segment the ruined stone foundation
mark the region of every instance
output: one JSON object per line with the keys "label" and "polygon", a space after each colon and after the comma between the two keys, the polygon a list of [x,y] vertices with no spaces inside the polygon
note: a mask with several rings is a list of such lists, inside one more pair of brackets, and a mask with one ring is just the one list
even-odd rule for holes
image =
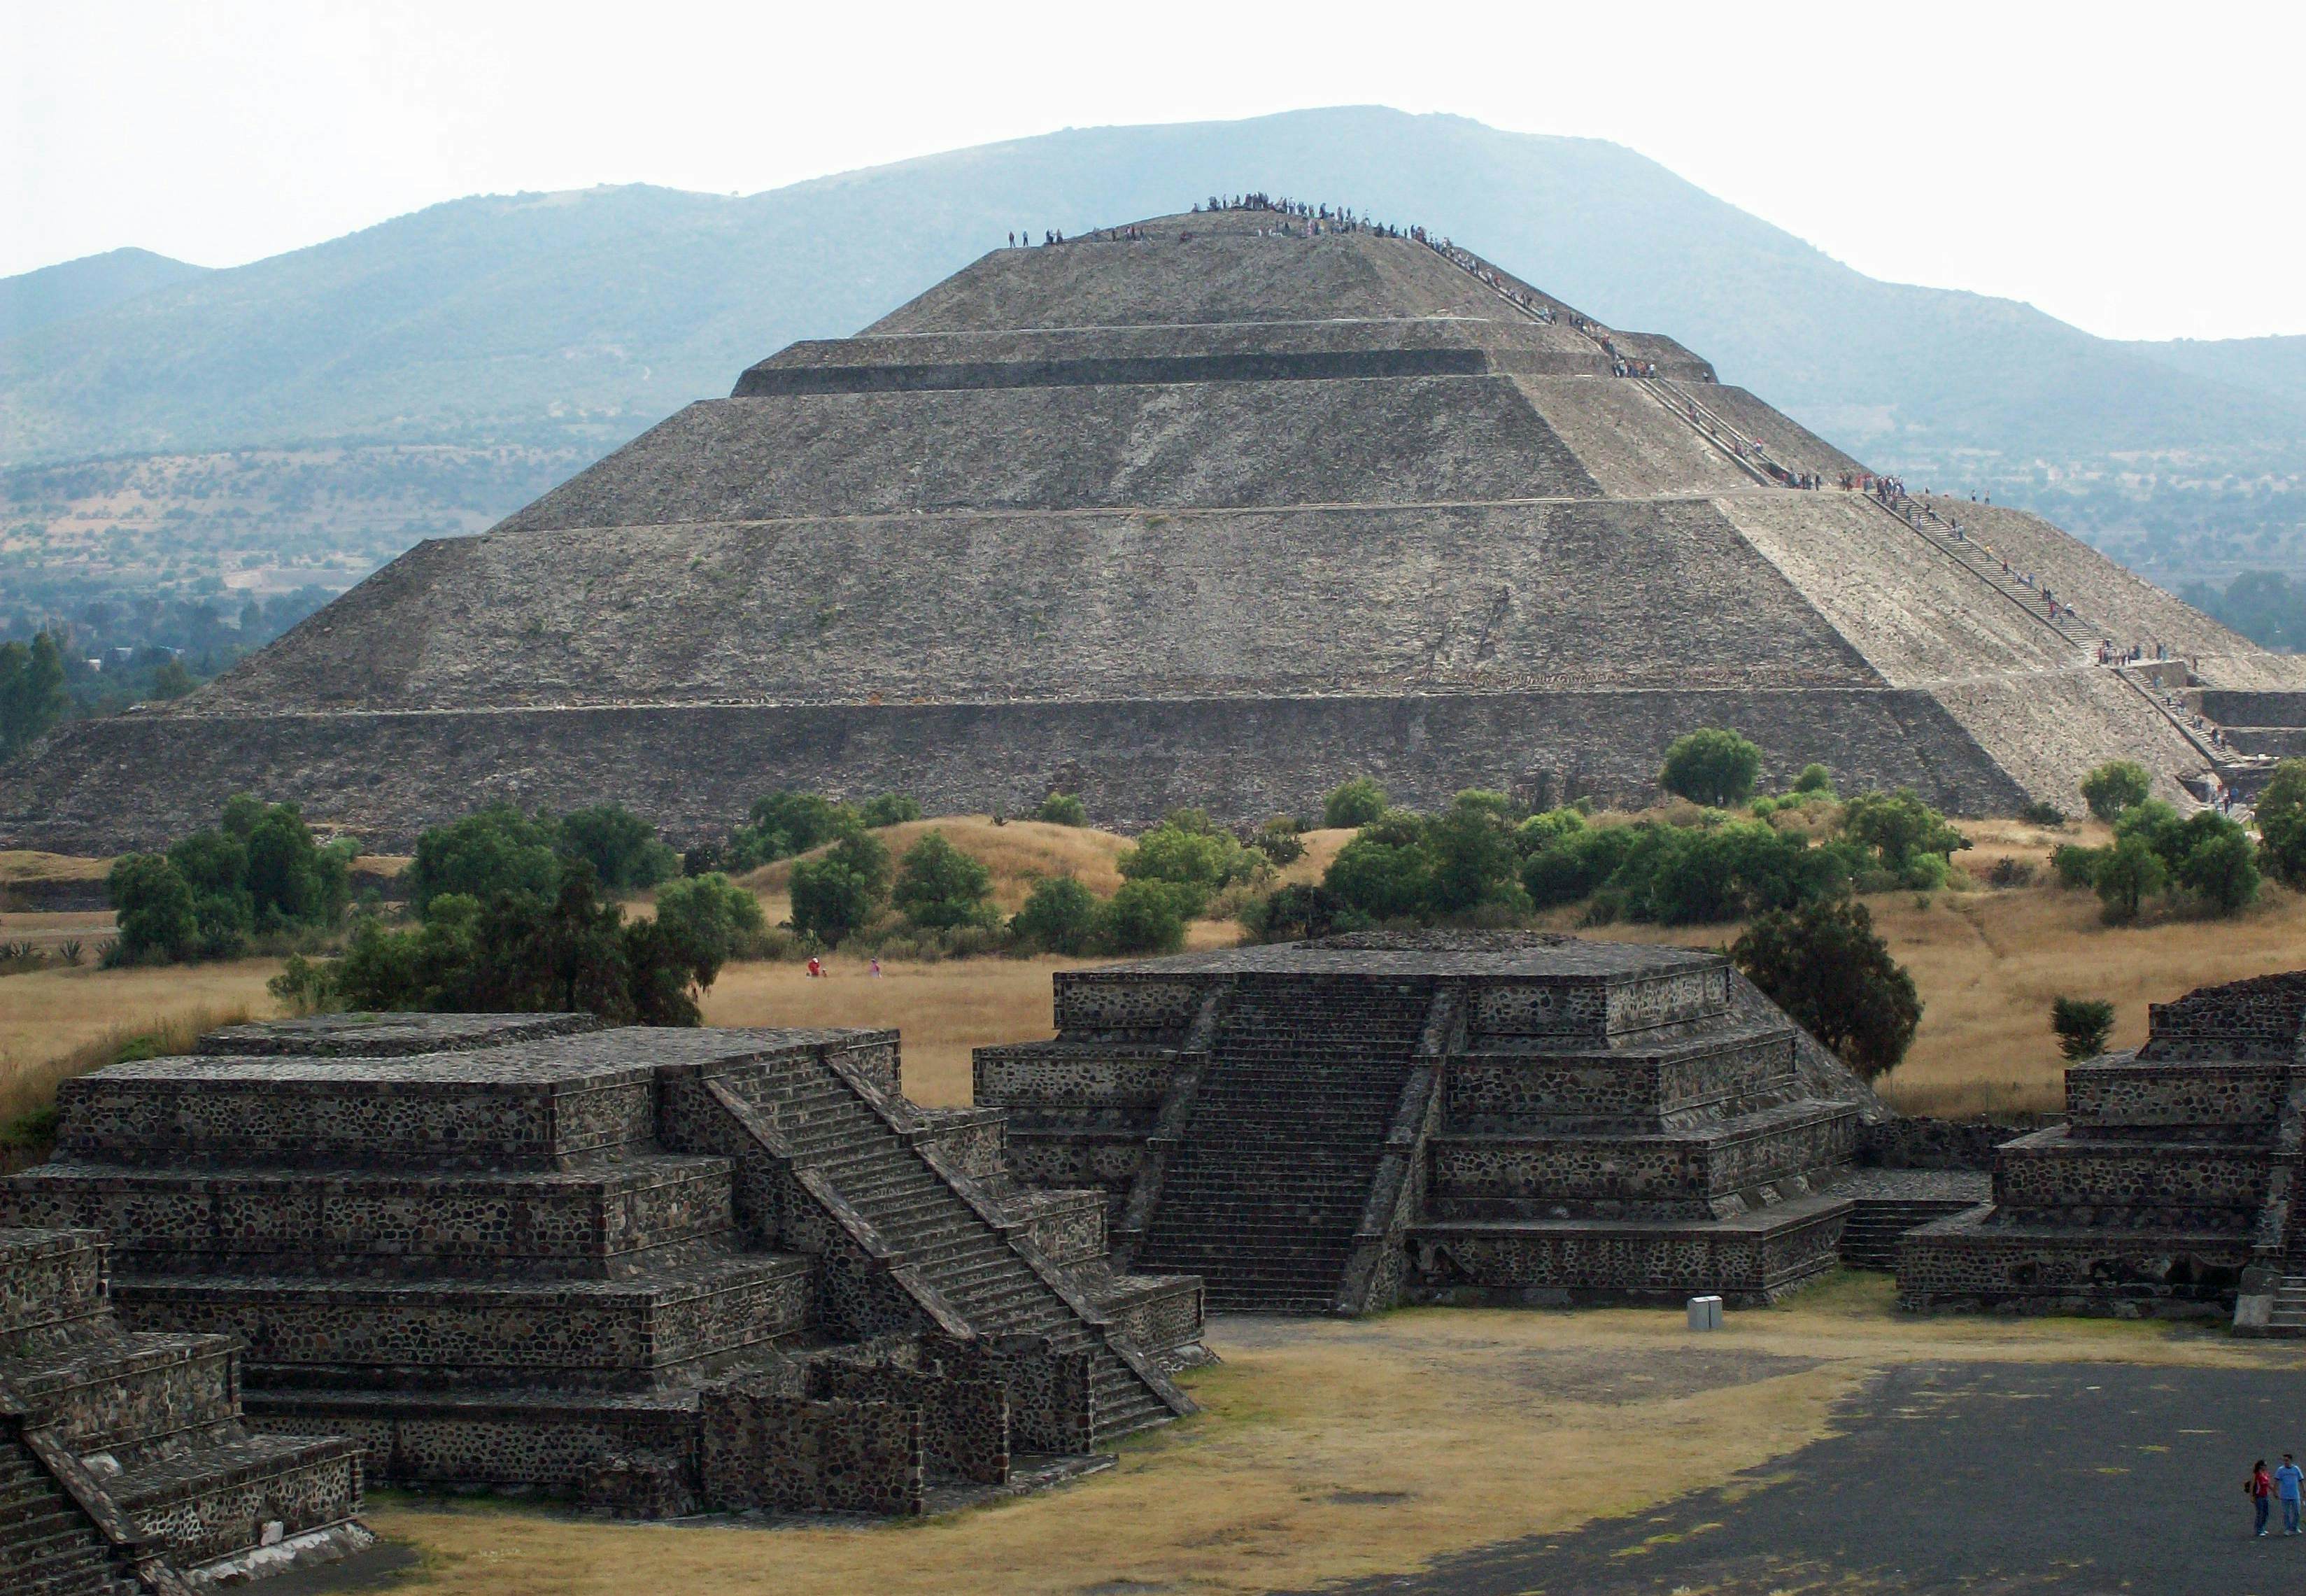
{"label": "ruined stone foundation", "polygon": [[2012,1139],[1995,1149],[1993,1204],[1915,1229],[1902,1240],[1898,1269],[1900,1299],[1907,1306],[2189,1317],[2237,1317],[2248,1327],[2306,1327],[2286,1280],[2306,1273],[2289,1213],[2300,1139],[2298,1055],[2306,1033],[2306,972],[2200,988],[2174,1003],[2151,1005],[2149,1041],[2134,1053],[2111,1053],[2067,1071],[2068,1122]]}
{"label": "ruined stone foundation", "polygon": [[977,1101],[1007,1110],[1021,1177],[1106,1191],[1119,1256],[1201,1276],[1214,1306],[1242,1310],[1356,1313],[1414,1300],[1546,1302],[1677,1298],[1702,1291],[1764,1302],[1831,1267],[1850,1203],[1833,1191],[1851,1153],[1866,1090],[1711,953],[1501,933],[1361,935],[1168,959],[1056,976],[1056,1039],[977,1052]]}
{"label": "ruined stone foundation", "polygon": [[893,1032],[602,1029],[576,1016],[352,1016],[219,1032],[201,1055],[119,1064],[63,1088],[57,1159],[0,1183],[0,1220],[99,1228],[113,1237],[113,1302],[126,1326],[161,1336],[237,1336],[254,1429],[351,1438],[379,1481],[540,1487],[621,1515],[654,1515],[712,1507],[915,1513],[1090,1467],[1100,1447],[1191,1407],[1164,1368],[1198,1350],[1199,1283],[1117,1275],[1104,1259],[1103,1201],[1096,1193],[1021,1192],[1006,1177],[999,1115],[921,1111],[904,1098]]}

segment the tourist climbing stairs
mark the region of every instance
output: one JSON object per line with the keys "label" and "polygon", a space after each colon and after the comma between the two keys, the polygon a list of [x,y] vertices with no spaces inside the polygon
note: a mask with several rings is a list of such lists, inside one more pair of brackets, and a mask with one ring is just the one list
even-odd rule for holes
{"label": "tourist climbing stairs", "polygon": [[773,1140],[789,1152],[794,1169],[814,1171],[867,1223],[896,1267],[909,1267],[977,1336],[1041,1336],[1056,1351],[1088,1351],[1091,1355],[1093,1443],[1100,1445],[1191,1410],[1190,1402],[1141,1356],[1117,1344],[1012,1244],[1008,1233],[987,1217],[892,1123],[889,1105],[868,1100],[867,1090],[815,1057],[799,1057],[727,1076],[724,1081],[773,1126]]}
{"label": "tourist climbing stairs", "polygon": [[1309,1314],[1336,1311],[1345,1270],[1434,997],[1430,986],[1337,982],[1320,1002],[1308,1002],[1303,981],[1267,983],[1250,976],[1239,983],[1223,1016],[1190,1122],[1172,1161],[1139,1259],[1148,1270],[1200,1274],[1210,1308],[1226,1311]]}
{"label": "tourist climbing stairs", "polygon": [[0,1588],[13,1596],[125,1596],[139,1587],[124,1578],[109,1540],[50,1473],[24,1439],[18,1420],[0,1418]]}

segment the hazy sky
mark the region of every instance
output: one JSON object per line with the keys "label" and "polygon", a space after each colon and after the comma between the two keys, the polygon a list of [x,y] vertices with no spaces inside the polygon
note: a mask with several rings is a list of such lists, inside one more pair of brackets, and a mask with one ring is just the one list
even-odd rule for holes
{"label": "hazy sky", "polygon": [[1348,102],[1462,114],[1505,129],[1614,139],[1875,277],[2015,296],[2109,337],[2306,333],[2300,69],[2306,5],[1972,3],[1705,4],[718,4],[647,0],[379,4],[0,0],[0,276],[129,243],[209,265],[239,264],[463,194],[631,181],[746,193],[842,169],[1073,125],[1218,119]]}

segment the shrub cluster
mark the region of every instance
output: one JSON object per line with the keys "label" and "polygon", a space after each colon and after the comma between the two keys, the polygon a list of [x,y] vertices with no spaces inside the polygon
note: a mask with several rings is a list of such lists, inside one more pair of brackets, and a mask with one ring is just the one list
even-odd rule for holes
{"label": "shrub cluster", "polygon": [[107,891],[118,917],[119,933],[107,960],[124,964],[233,957],[245,951],[252,937],[280,938],[328,931],[339,924],[349,901],[349,866],[360,850],[350,838],[319,845],[294,804],[269,806],[243,794],[226,802],[218,824],[184,839],[164,854],[131,854],[114,862],[107,880]]}
{"label": "shrub cluster", "polygon": [[[2094,890],[2101,900],[2104,919],[2116,924],[2136,919],[2148,900],[2164,896],[2181,897],[2201,913],[2220,917],[2235,915],[2256,900],[2261,883],[2259,855],[2242,824],[2209,808],[2182,818],[2169,803],[2146,797],[2144,781],[2131,781],[2119,762],[2094,770],[2083,784],[2095,812],[2116,798],[2126,800],[2114,815],[2114,841],[2096,849],[2073,844],[2061,845],[2051,857],[2054,869],[2062,885]],[[2142,769],[2129,764],[2126,769],[2142,779]]]}
{"label": "shrub cluster", "polygon": [[753,802],[744,823],[734,829],[718,858],[701,858],[699,863],[723,864],[730,871],[743,872],[807,851],[859,830],[877,829],[922,819],[922,807],[914,798],[896,794],[881,795],[853,805],[816,795],[778,790]]}
{"label": "shrub cluster", "polygon": [[646,889],[681,873],[681,860],[645,820],[616,804],[605,804],[554,817],[543,812],[526,815],[509,804],[498,804],[421,832],[406,881],[411,903],[421,915],[433,898],[448,893],[486,901],[506,892],[522,892],[539,899],[555,896],[566,866],[580,863],[590,866],[597,890],[625,892]]}

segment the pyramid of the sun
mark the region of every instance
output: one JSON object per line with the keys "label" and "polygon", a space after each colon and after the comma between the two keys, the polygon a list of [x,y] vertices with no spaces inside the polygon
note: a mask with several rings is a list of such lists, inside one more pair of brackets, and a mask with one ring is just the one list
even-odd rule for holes
{"label": "pyramid of the sun", "polygon": [[[104,849],[180,834],[238,789],[291,799],[381,844],[493,798],[557,807],[619,798],[682,840],[719,832],[762,790],[910,791],[936,810],[1016,809],[1063,787],[1115,822],[1192,802],[1234,819],[1304,808],[1346,774],[1376,773],[1402,801],[1428,806],[1468,785],[1626,798],[1648,791],[1666,743],[1701,725],[1737,727],[1767,749],[1774,775],[1819,759],[1846,785],[1909,784],[1956,812],[2007,810],[2035,796],[2071,806],[2081,772],[2118,755],[2175,777],[2204,755],[2139,689],[2096,664],[2099,642],[2164,644],[2216,687],[2293,687],[2270,657],[2035,518],[1969,505],[1918,525],[1853,491],[1794,491],[1781,476],[1861,468],[1666,338],[1608,329],[1491,267],[1413,239],[1233,209],[985,257],[851,339],[798,344],[744,373],[730,398],[694,405],[483,535],[424,542],[240,668],[175,704],[68,729],[0,782],[0,841]],[[2051,621],[2040,585],[2083,613]]]}

